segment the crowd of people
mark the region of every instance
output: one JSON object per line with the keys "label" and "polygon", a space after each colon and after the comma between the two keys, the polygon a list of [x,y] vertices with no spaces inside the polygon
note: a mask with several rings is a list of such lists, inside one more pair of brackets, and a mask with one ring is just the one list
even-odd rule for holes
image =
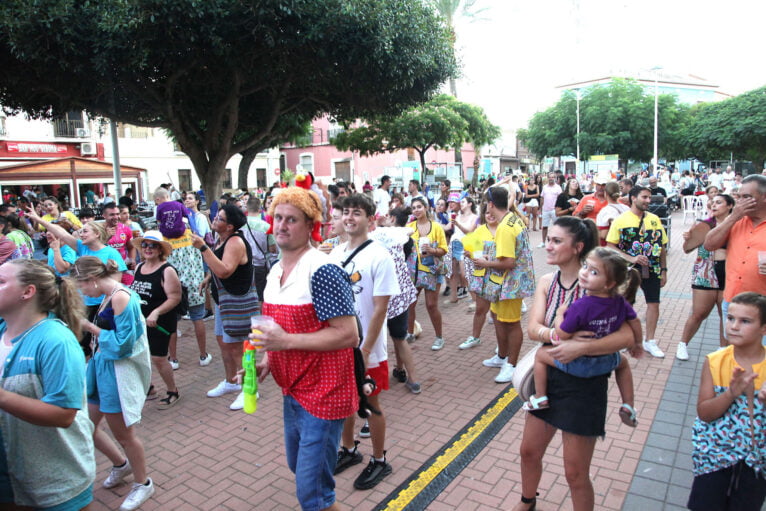
{"label": "crowd of people", "polygon": [[[287,464],[295,476],[297,497],[302,509],[337,509],[334,476],[365,461],[357,437],[371,437],[370,459],[354,480],[356,490],[369,490],[394,471],[387,455],[385,392],[393,381],[420,395],[423,364],[409,346],[423,333],[415,313],[422,294],[433,337],[430,350],[469,350],[487,342],[487,324],[492,324],[495,355],[475,362],[496,369],[495,383],[512,383],[525,336],[541,344],[525,356],[534,357],[535,392],[523,404],[527,412],[521,448],[521,498],[515,510],[533,509],[546,449],[558,429],[562,431],[565,470],[574,509],[594,509],[594,492],[588,471],[597,439],[605,434],[608,377],[614,370],[621,398],[617,413],[628,428],[639,423],[628,356],[664,357],[673,340],[656,337],[662,291],[668,280],[668,235],[660,217],[650,212],[650,203],[672,196],[658,183],[674,181],[671,172],[629,178],[601,173],[579,179],[551,173],[485,179],[478,188],[454,186],[446,180],[424,191],[417,179],[407,183],[407,192],[393,187],[389,175],[358,193],[347,183],[273,188],[261,200],[258,193],[225,194],[201,212],[199,194],[160,187],[154,193],[156,228],[144,231],[131,218],[132,200],[105,203],[96,222],[92,210],[73,215],[56,198],[0,205],[0,354],[5,366],[0,386],[0,431],[4,440],[0,504],[71,510],[87,508],[95,488],[95,450],[100,451],[114,465],[101,486],[112,489],[132,474],[134,482],[120,510],[136,509],[156,491],[136,427],[147,401],[155,400],[157,410],[170,410],[184,395],[176,383],[178,322],[184,318],[193,323],[201,367],[211,364],[203,321],[212,319],[224,378],[207,393],[207,397],[235,396],[228,408],[239,411],[244,405],[242,354],[246,342],[258,349],[258,379],[271,375],[282,390]],[[688,505],[693,509],[759,509],[766,493],[762,472],[766,467],[766,363],[761,338],[766,335],[766,175],[739,176],[713,170],[706,182],[689,182],[686,175],[676,178],[676,193],[702,190],[709,195],[709,214],[683,234],[683,251],[697,252],[690,278],[693,306],[674,356],[688,361],[688,345],[715,305],[719,311],[721,350],[706,357],[694,430],[694,483]],[[442,313],[464,299],[473,315],[468,338],[460,339],[444,328]],[[30,442],[45,442],[59,455],[41,460]],[[633,308],[639,288],[646,304],[643,324]],[[535,275],[535,256],[554,267],[553,273]],[[48,252],[36,260],[33,236],[38,233]],[[259,315],[273,319],[251,332],[250,317]],[[394,361],[389,368],[388,337],[394,346]],[[727,483],[734,476],[740,483],[727,493]],[[103,418],[112,435],[99,426]]]}

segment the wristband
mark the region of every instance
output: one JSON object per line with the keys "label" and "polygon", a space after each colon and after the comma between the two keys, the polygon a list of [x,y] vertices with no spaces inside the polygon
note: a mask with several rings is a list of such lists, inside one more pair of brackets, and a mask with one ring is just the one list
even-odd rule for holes
{"label": "wristband", "polygon": [[210,248],[205,244],[203,244],[199,249],[202,254]]}

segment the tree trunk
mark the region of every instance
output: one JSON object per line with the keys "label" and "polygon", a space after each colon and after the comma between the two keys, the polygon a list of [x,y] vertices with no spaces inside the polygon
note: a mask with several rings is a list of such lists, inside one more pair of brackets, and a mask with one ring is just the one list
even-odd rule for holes
{"label": "tree trunk", "polygon": [[474,159],[473,161],[474,171],[472,176],[471,183],[474,189],[476,189],[478,185],[478,177],[480,161],[477,153],[475,153]]}
{"label": "tree trunk", "polygon": [[193,158],[192,162],[204,192],[208,206],[215,200],[219,199],[222,193],[222,183],[229,156],[224,154],[211,154],[209,159],[204,158],[202,159]]}
{"label": "tree trunk", "polygon": [[415,150],[417,151],[420,157],[421,169],[421,178],[420,180],[421,184],[421,188],[425,187],[426,170],[425,157],[426,149],[421,150],[416,148]]}
{"label": "tree trunk", "polygon": [[239,164],[238,173],[238,183],[237,187],[240,189],[248,189],[248,178],[250,167],[259,151],[259,146],[254,146],[240,153],[242,158]]}

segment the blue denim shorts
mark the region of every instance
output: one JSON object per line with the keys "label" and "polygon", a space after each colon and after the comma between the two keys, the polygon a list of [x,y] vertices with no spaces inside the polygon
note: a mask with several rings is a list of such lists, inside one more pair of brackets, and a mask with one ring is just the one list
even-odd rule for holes
{"label": "blue denim shorts", "polygon": [[588,378],[608,374],[619,366],[621,359],[620,352],[611,354],[598,356],[583,356],[576,359],[569,363],[565,364],[555,360],[555,366],[562,371],[573,376],[584,378]]}
{"label": "blue denim shorts", "polygon": [[226,333],[223,326],[219,306],[214,304],[214,313],[215,317],[214,324],[214,335],[218,336],[222,336],[222,343],[236,343],[243,342],[246,337],[240,338],[235,338]]}
{"label": "blue denim shorts", "polygon": [[205,303],[193,306],[189,306],[188,311],[189,318],[193,321],[203,320],[206,312],[205,307]]}
{"label": "blue denim shorts", "polygon": [[318,511],[331,506],[335,501],[335,483],[333,475],[337,460],[337,455],[344,419],[332,420],[325,420],[317,418],[307,412],[293,397],[286,395],[283,399],[283,413],[287,461],[290,469],[296,476],[297,497],[303,511]]}

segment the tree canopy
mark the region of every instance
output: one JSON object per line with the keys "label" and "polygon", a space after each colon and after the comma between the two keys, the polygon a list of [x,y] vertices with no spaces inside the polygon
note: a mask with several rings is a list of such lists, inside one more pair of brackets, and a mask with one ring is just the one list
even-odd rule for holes
{"label": "tree canopy", "polygon": [[[595,86],[581,91],[580,108],[580,154],[582,161],[596,154],[619,154],[620,158],[641,161],[650,161],[653,155],[654,109],[654,92],[634,81],[616,79],[608,84]],[[540,157],[546,156],[575,155],[577,144],[577,100],[575,91],[565,91],[557,104],[532,116],[528,129],[519,131],[519,137],[533,153]],[[659,122],[658,137],[660,157],[673,158],[686,156],[683,142],[681,138],[689,119],[689,107],[679,104],[675,96],[661,94],[658,99]]]}
{"label": "tree canopy", "polygon": [[224,167],[231,156],[255,146],[271,145],[295,136],[297,128],[324,112],[341,120],[395,113],[430,98],[437,87],[455,73],[456,65],[447,29],[424,0],[177,0],[108,0],[76,2],[69,0],[4,0],[0,5],[0,100],[6,113],[26,112],[33,117],[47,117],[78,109],[118,121],[168,129],[191,160],[207,194],[218,195]]}
{"label": "tree canopy", "polygon": [[719,102],[702,104],[694,108],[692,119],[684,134],[693,155],[701,159],[728,159],[730,153],[734,153],[737,157],[749,159],[763,166],[766,159],[766,86]]}
{"label": "tree canopy", "polygon": [[459,101],[451,95],[441,94],[423,104],[409,108],[399,115],[382,117],[367,121],[365,125],[347,130],[336,137],[333,142],[339,149],[357,151],[364,156],[386,152],[393,152],[412,147],[420,156],[421,168],[425,170],[425,152],[432,148],[442,149],[460,147],[466,142],[471,143],[476,147],[491,143],[500,136],[500,129],[488,120],[482,108]]}

